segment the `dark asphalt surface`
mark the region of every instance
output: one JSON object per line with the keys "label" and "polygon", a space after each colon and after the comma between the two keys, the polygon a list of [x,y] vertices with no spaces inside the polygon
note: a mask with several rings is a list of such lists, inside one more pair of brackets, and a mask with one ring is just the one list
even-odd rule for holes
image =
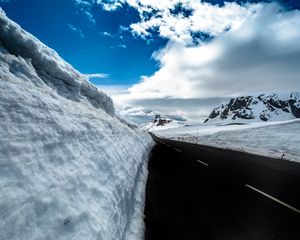
{"label": "dark asphalt surface", "polygon": [[300,214],[248,188],[244,184],[248,184],[298,209],[300,204],[300,164],[282,160],[270,159],[254,155],[168,140],[154,138],[158,144],[153,148],[149,162],[149,175],[147,184],[145,212],[146,234],[145,240],[192,239],[216,239],[245,240],[250,239],[261,240],[276,239],[281,240],[300,239]]}

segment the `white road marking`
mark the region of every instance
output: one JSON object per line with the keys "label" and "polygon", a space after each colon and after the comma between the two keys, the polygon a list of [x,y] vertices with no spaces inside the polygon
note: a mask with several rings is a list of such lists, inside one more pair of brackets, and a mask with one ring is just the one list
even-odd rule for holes
{"label": "white road marking", "polygon": [[182,151],[176,148],[174,148],[176,151],[180,152]]}
{"label": "white road marking", "polygon": [[245,186],[265,196],[266,197],[267,197],[272,200],[296,212],[299,214],[300,214],[300,210],[280,200],[266,193],[265,193],[258,189],[250,185],[246,184],[245,185]]}
{"label": "white road marking", "polygon": [[196,161],[208,167],[208,164],[202,161],[198,160]]}

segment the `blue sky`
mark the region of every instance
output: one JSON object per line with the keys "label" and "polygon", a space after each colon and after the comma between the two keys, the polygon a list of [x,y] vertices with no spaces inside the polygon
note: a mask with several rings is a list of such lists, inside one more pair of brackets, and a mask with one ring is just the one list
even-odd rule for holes
{"label": "blue sky", "polygon": [[84,74],[97,74],[102,77],[89,79],[111,95],[121,114],[134,116],[154,112],[196,119],[204,119],[214,107],[234,96],[271,91],[291,91],[300,89],[299,77],[300,49],[300,14],[300,1],[296,0],[201,0],[75,0],[0,0],[0,5],[9,17],[50,47],[57,51],[60,56]]}
{"label": "blue sky", "polygon": [[106,73],[111,75],[106,79],[92,79],[93,83],[98,83],[110,85],[130,85],[137,82],[141,75],[150,75],[157,69],[156,62],[150,58],[153,52],[166,44],[166,40],[157,38],[155,41],[146,41],[140,38],[134,37],[129,31],[121,31],[121,26],[127,27],[133,22],[138,21],[139,17],[135,9],[126,6],[116,11],[105,11],[99,6],[95,5],[90,10],[93,17],[93,21],[71,0],[12,0],[8,3],[0,2],[1,6],[9,17],[50,47],[54,49],[66,60],[82,73]]}
{"label": "blue sky", "polygon": [[[120,8],[115,11],[105,11],[99,4],[94,4],[88,9],[76,4],[76,0],[1,0],[0,5],[5,11],[9,17],[18,23],[25,29],[40,39],[44,43],[57,51],[60,55],[77,69],[83,73],[106,73],[111,75],[106,79],[92,79],[93,83],[104,85],[130,85],[139,81],[141,75],[152,75],[158,69],[157,62],[151,58],[152,53],[166,45],[168,39],[158,37],[155,34],[146,40],[139,37],[134,37],[130,31],[121,31],[121,26],[127,28],[133,23],[138,22],[140,18],[137,10],[125,4]],[[225,4],[223,0],[208,0],[206,2],[221,5]],[[238,0],[239,4],[250,1]],[[287,1],[296,5],[298,1]],[[90,17],[85,13],[89,11]],[[227,2],[233,2],[233,0],[227,0]],[[250,2],[262,2],[253,0]]]}

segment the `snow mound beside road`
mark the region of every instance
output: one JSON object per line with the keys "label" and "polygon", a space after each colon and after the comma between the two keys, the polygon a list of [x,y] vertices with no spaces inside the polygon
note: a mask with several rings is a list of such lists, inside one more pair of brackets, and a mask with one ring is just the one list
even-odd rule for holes
{"label": "snow mound beside road", "polygon": [[19,75],[25,73],[33,74],[32,82],[36,85],[45,84],[54,89],[60,95],[75,101],[87,100],[95,107],[102,108],[112,116],[114,113],[114,106],[112,100],[103,92],[102,92],[89,82],[87,77],[81,74],[77,71],[69,64],[64,61],[55,51],[49,48],[29,33],[25,31],[18,25],[6,17],[4,12],[0,9],[0,23],[1,45],[9,53],[19,57],[28,63],[28,67],[24,69],[19,65],[18,61],[13,61],[9,71],[16,71]]}
{"label": "snow mound beside road", "polygon": [[33,240],[44,239],[112,239],[142,239],[144,227],[143,218],[144,198],[147,173],[147,160],[152,141],[148,135],[123,123],[115,116],[112,99],[88,82],[85,76],[75,70],[54,52],[6,17],[1,9],[0,14],[0,239],[29,239]]}

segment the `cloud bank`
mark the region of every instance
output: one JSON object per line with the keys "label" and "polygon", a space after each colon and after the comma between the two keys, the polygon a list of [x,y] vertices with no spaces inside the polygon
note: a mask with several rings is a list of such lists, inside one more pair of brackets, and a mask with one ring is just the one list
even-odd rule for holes
{"label": "cloud bank", "polygon": [[260,8],[260,4],[249,4],[241,6],[236,3],[225,3],[225,5],[221,7],[202,2],[198,0],[175,0],[163,1],[163,3],[155,1],[143,1],[136,1],[139,7],[137,7],[141,17],[141,21],[130,25],[132,32],[137,35],[143,37],[148,37],[152,35],[152,32],[158,32],[159,36],[167,39],[185,44],[194,44],[200,42],[208,37],[214,37],[229,29],[237,29],[247,18],[253,14]]}
{"label": "cloud bank", "polygon": [[283,12],[279,5],[271,4],[264,7],[256,14],[248,19],[240,28],[229,31],[223,34],[209,43],[204,45],[189,47],[179,43],[173,42],[169,42],[167,47],[154,55],[155,59],[160,62],[160,69],[153,75],[149,77],[143,77],[140,83],[139,83],[128,89],[133,97],[142,99],[149,98],[191,98],[225,96],[230,96],[242,94],[249,92],[277,90],[288,90],[299,89],[300,85],[299,77],[300,73],[299,62],[300,64],[300,29],[294,26],[300,26],[300,11]]}
{"label": "cloud bank", "polygon": [[[210,111],[217,102],[210,99],[226,99],[233,96],[269,91],[298,90],[300,86],[299,78],[300,74],[300,27],[300,12],[296,10],[288,10],[275,3],[249,3],[241,5],[233,2],[222,5],[214,5],[197,0],[166,0],[162,1],[142,0],[97,0],[97,4],[107,11],[113,11],[120,8],[126,4],[136,9],[140,16],[140,20],[131,24],[129,28],[133,35],[146,39],[158,36],[169,40],[168,45],[153,54],[153,58],[158,62],[159,68],[152,76],[142,76],[139,82],[131,87],[124,94],[114,95],[114,100],[120,104],[139,105],[149,109],[179,112],[178,108],[181,107],[183,114],[190,115],[198,106],[202,106],[200,115]],[[170,103],[171,99],[176,99],[176,105]],[[187,99],[194,99],[188,102]],[[212,104],[202,104],[203,102]],[[196,107],[191,108],[191,104]]]}
{"label": "cloud bank", "polygon": [[127,5],[137,10],[141,21],[130,24],[131,33],[139,37],[145,38],[151,38],[153,34],[158,34],[159,36],[170,40],[187,44],[194,44],[211,37],[217,36],[221,33],[230,29],[235,29],[241,25],[247,18],[255,13],[261,6],[261,4],[248,4],[240,5],[234,2],[228,3],[226,1],[222,7],[197,0],[166,0],[162,1],[142,0],[73,0],[77,2],[85,2],[96,3],[101,6],[104,11],[115,11],[125,5]]}

